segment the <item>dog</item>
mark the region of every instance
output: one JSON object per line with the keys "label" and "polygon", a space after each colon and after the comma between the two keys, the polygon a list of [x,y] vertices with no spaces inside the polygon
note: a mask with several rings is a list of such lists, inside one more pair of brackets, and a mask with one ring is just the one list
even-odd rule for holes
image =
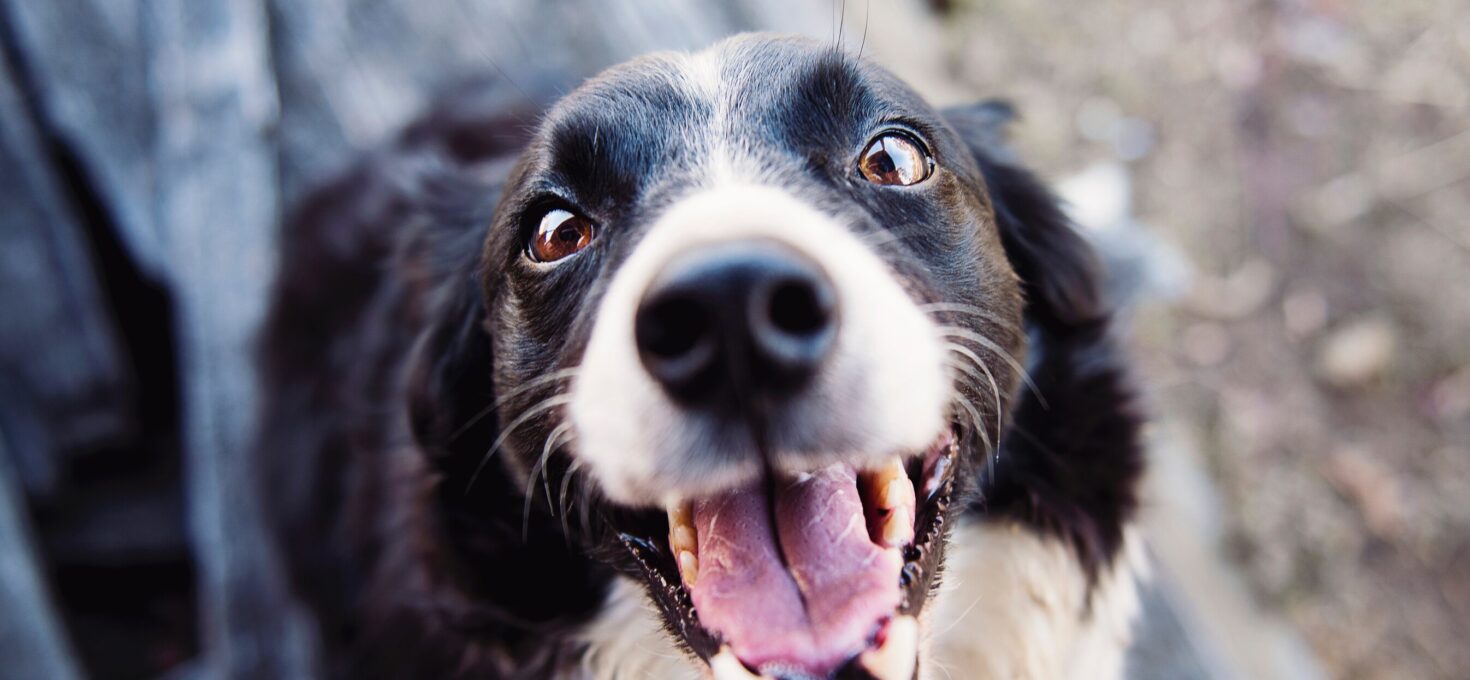
{"label": "dog", "polygon": [[1139,546],[1130,524],[1143,462],[1136,402],[1123,355],[1114,345],[1093,255],[1049,192],[1004,146],[1011,108],[996,101],[938,111],[882,67],[813,40],[741,34],[696,53],[657,53],[605,70],[546,108],[474,113],[450,102],[409,127],[398,140],[306,198],[284,229],[281,268],[263,338],[259,484],[295,590],[319,626],[325,676],[345,678],[1050,678],[1119,676],[1138,602]]}

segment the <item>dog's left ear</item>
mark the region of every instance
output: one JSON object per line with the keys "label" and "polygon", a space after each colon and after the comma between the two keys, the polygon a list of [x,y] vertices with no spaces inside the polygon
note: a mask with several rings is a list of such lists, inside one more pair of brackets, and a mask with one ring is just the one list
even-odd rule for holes
{"label": "dog's left ear", "polygon": [[1055,196],[1027,170],[1020,166],[1006,145],[1006,127],[1016,116],[1010,104],[987,100],[975,105],[946,109],[943,116],[960,135],[976,161],[988,192],[1006,254],[1023,283],[1029,320],[1044,326],[1074,326],[1092,324],[1104,317],[1098,265],[1090,246],[1074,229]]}

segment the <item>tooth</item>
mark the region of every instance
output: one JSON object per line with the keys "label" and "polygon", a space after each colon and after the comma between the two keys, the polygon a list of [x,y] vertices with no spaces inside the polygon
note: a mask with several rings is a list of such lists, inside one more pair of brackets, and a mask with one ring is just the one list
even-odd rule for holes
{"label": "tooth", "polygon": [[863,473],[862,482],[865,498],[868,504],[867,511],[870,530],[875,541],[886,547],[898,547],[912,541],[916,500],[914,487],[906,471],[901,458],[896,456],[889,459],[879,468]]}
{"label": "tooth", "polygon": [[919,629],[917,620],[912,616],[898,616],[891,620],[885,630],[885,639],[880,647],[863,652],[859,659],[860,664],[877,680],[912,680],[917,663]]}
{"label": "tooth", "polygon": [[892,510],[890,514],[884,519],[881,531],[881,543],[886,547],[900,547],[913,540],[913,519],[909,509],[901,507]]}
{"label": "tooth", "polygon": [[671,528],[678,526],[692,526],[692,505],[686,501],[672,505],[667,508],[668,521]]}
{"label": "tooth", "polygon": [[685,525],[673,527],[670,536],[670,545],[676,552],[680,550],[686,550],[693,551],[697,549],[697,540],[696,535],[692,527]]}
{"label": "tooth", "polygon": [[691,506],[687,503],[683,503],[668,509],[667,513],[670,530],[669,539],[670,548],[677,554],[680,550],[697,551],[697,535],[693,526]]}
{"label": "tooth", "polygon": [[679,572],[686,586],[693,586],[698,576],[697,535],[692,523],[692,506],[688,503],[679,503],[667,508],[667,516],[670,529],[669,538],[670,551],[674,554]]}
{"label": "tooth", "polygon": [[678,552],[678,567],[686,586],[693,586],[697,580],[699,567],[698,562],[698,558],[691,552],[686,550]]}
{"label": "tooth", "polygon": [[894,481],[906,476],[901,459],[895,456],[887,460],[884,465],[876,470],[872,474],[872,482],[874,490],[883,491]]}
{"label": "tooth", "polygon": [[904,476],[888,482],[883,491],[882,498],[882,507],[889,509],[903,507],[912,507],[915,502],[913,485],[908,478]]}
{"label": "tooth", "polygon": [[772,680],[767,676],[754,674],[741,663],[728,646],[723,646],[709,661],[714,680]]}
{"label": "tooth", "polygon": [[885,510],[914,503],[912,485],[908,478],[900,458],[892,457],[882,467],[863,473],[863,482],[867,498],[875,500],[879,509]]}

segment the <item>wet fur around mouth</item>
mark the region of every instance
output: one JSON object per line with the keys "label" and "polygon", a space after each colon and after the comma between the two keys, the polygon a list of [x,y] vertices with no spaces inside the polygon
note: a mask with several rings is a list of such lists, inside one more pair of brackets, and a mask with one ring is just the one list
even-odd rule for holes
{"label": "wet fur around mouth", "polygon": [[[282,266],[260,350],[264,410],[256,448],[269,512],[295,588],[320,627],[329,676],[347,678],[459,677],[544,678],[579,666],[584,650],[578,631],[598,616],[613,580],[628,575],[670,587],[649,589],[676,629],[693,613],[676,600],[678,578],[647,537],[660,535],[662,516],[609,506],[566,455],[549,455],[541,466],[547,482],[525,476],[537,461],[483,461],[507,422],[486,407],[536,377],[495,366],[498,319],[487,312],[484,245],[513,158],[532,142],[524,122],[551,103],[526,101],[518,95],[452,99],[414,124],[397,141],[307,197],[283,230]],[[1030,338],[1032,388],[1015,391],[993,466],[983,454],[968,458],[925,529],[913,592],[927,593],[941,577],[942,532],[958,521],[1005,522],[1067,542],[1084,571],[1094,577],[1118,558],[1142,466],[1138,415],[1121,352],[1114,347],[1091,253],[1043,186],[1018,164],[1002,142],[1010,108],[991,102],[943,112],[983,180],[1007,260],[1018,276],[1025,299],[1024,332]],[[508,415],[555,393],[555,380],[524,391],[503,410]],[[696,620],[680,633],[695,654],[708,658],[717,642],[702,636]],[[578,320],[550,313],[549,321],[573,336]],[[978,452],[979,438],[971,434],[964,445]]]}

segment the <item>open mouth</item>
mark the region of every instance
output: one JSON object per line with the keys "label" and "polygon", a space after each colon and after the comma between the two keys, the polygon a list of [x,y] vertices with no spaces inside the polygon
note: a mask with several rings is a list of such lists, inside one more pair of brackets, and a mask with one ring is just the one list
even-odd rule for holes
{"label": "open mouth", "polygon": [[885,680],[910,680],[916,674],[919,631],[917,620],[939,566],[944,520],[952,494],[958,445],[955,434],[948,431],[918,455],[891,458],[878,468],[861,470],[841,463],[797,476],[762,479],[669,508],[667,539],[622,537],[642,569],[671,628],[709,663],[716,680],[762,678],[805,680],[852,677]]}

